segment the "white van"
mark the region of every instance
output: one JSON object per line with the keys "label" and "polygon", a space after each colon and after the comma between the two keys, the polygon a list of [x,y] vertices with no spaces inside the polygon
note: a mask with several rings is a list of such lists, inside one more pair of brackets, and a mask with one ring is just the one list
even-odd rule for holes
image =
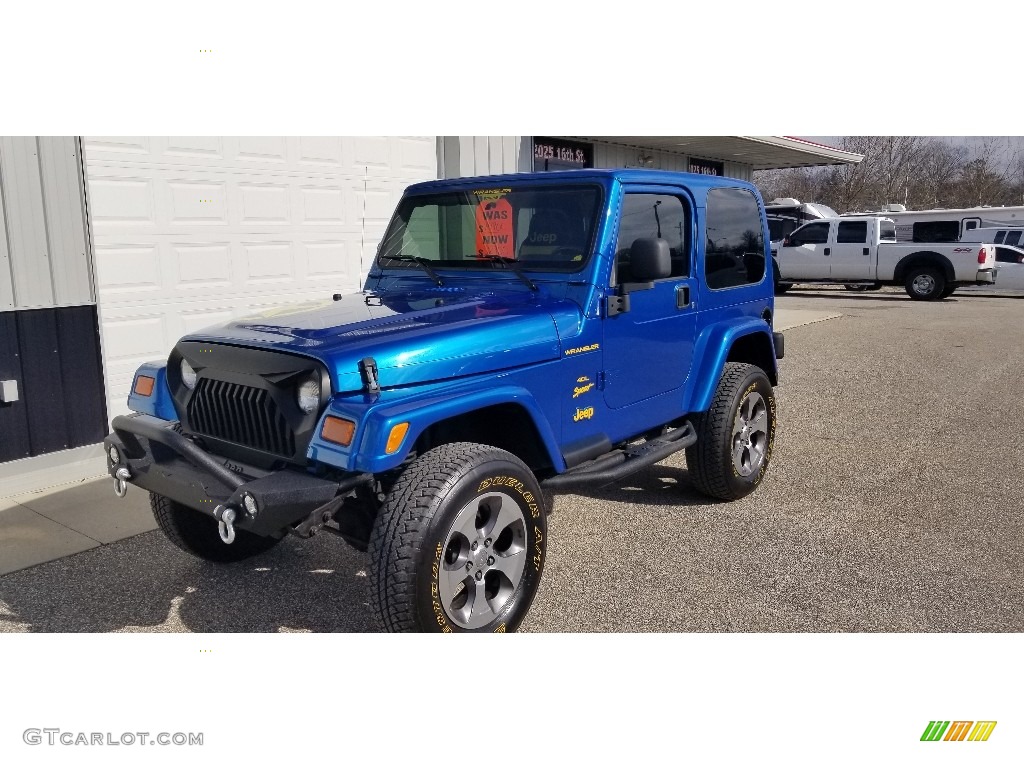
{"label": "white van", "polygon": [[983,227],[971,229],[964,232],[961,238],[961,242],[983,242],[1016,247],[1024,247],[1024,227],[1005,227]]}

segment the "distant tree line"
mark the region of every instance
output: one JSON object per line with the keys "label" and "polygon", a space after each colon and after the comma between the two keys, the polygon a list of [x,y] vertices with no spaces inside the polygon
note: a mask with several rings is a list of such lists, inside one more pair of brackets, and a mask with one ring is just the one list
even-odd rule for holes
{"label": "distant tree line", "polygon": [[1024,205],[1024,153],[1007,137],[984,137],[970,144],[956,143],[947,138],[912,136],[848,136],[839,141],[840,148],[865,156],[861,164],[787,169],[755,172],[754,179],[766,202],[779,197],[792,197],[804,202],[824,203],[841,213],[882,209],[888,203],[903,203],[909,210],[1009,205]]}

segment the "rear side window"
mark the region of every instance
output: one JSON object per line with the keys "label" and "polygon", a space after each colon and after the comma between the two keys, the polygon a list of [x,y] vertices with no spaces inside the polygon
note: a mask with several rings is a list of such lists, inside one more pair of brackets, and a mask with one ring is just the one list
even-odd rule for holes
{"label": "rear side window", "polygon": [[[853,221],[851,222],[840,222],[838,225],[837,238],[836,243],[850,243],[861,244],[867,241],[867,221]],[[893,228],[893,235],[895,234]]]}
{"label": "rear side window", "polygon": [[890,220],[885,220],[880,223],[880,241],[890,241],[894,242],[897,240],[895,223]]}
{"label": "rear side window", "polygon": [[719,289],[759,283],[763,278],[765,273],[765,248],[760,210],[756,197],[749,190],[734,188],[715,188],[708,191],[706,214],[707,222],[705,264],[705,279],[710,288]]}
{"label": "rear side window", "polygon": [[798,246],[808,244],[824,244],[828,242],[829,227],[829,223],[825,222],[818,222],[806,225],[792,234],[790,240],[792,246]]}
{"label": "rear side window", "polygon": [[949,221],[918,222],[913,225],[913,242],[949,243],[956,242],[960,235],[960,221]]}
{"label": "rear side window", "polygon": [[1004,240],[1004,244],[1010,246],[1015,246],[1019,244],[1021,240],[1021,231],[1012,231],[1008,232]]}
{"label": "rear side window", "polygon": [[1002,244],[1006,236],[1006,231],[998,231],[995,237],[994,242],[997,244]]}

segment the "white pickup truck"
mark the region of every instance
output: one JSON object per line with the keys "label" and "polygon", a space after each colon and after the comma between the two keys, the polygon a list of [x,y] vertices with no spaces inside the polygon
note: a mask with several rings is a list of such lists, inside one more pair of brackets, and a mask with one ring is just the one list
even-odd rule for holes
{"label": "white pickup truck", "polygon": [[776,292],[783,292],[794,283],[822,283],[843,284],[853,290],[879,288],[884,285],[902,285],[913,300],[936,300],[950,296],[959,286],[995,283],[995,245],[978,243],[897,243],[894,223],[891,219],[874,216],[820,219],[806,224],[792,232],[775,251]]}

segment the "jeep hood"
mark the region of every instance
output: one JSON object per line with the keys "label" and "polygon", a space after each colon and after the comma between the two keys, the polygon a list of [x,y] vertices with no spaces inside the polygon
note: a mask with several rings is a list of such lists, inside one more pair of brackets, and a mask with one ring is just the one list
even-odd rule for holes
{"label": "jeep hood", "polygon": [[336,392],[357,391],[363,387],[358,361],[371,356],[377,363],[380,385],[385,388],[492,372],[560,358],[560,346],[553,314],[579,313],[575,304],[523,292],[452,288],[440,288],[398,293],[357,293],[330,300],[281,307],[190,334],[184,340],[264,348],[320,359],[331,372]]}

